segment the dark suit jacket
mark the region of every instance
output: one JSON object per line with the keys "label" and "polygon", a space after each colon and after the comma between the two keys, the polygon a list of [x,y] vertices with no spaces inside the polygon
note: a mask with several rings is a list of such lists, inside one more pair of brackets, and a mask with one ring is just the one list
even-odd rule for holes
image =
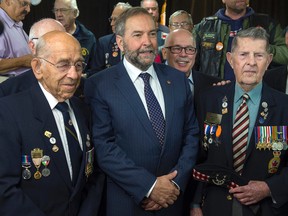
{"label": "dark suit jacket", "polygon": [[163,91],[165,103],[165,117],[166,121],[165,140],[165,145],[161,148],[157,138],[142,102],[122,62],[119,64],[95,75],[88,79],[85,86],[85,96],[90,103],[92,110],[94,123],[93,127],[94,139],[96,146],[96,152],[99,165],[107,175],[107,216],[116,216],[123,215],[127,216],[158,215],[173,216],[181,214],[182,210],[182,196],[170,207],[154,213],[144,211],[140,206],[142,201],[156,180],[156,177],[164,175],[176,170],[179,172],[174,180],[180,187],[183,192],[191,173],[191,169],[195,163],[198,146],[198,126],[194,112],[191,92],[187,79],[183,73],[165,65],[159,64],[153,64]]}
{"label": "dark suit jacket", "polygon": [[[0,215],[18,215],[41,216],[47,215],[56,216],[97,215],[102,192],[103,176],[96,174],[96,167],[94,173],[88,179],[84,174],[84,170],[87,164],[86,159],[86,153],[92,149],[93,145],[87,145],[90,136],[89,125],[89,115],[86,106],[76,98],[70,99],[70,103],[74,111],[82,138],[83,142],[83,160],[81,166],[80,172],[76,186],[73,189],[65,156],[60,137],[55,120],[49,105],[43,93],[38,85],[34,85],[31,89],[6,97],[0,99],[0,159],[1,163],[0,170]],[[30,169],[32,175],[28,180],[23,179],[21,174],[23,170],[21,158],[22,155],[30,155],[33,148],[39,148],[43,150],[43,155],[50,155],[50,162],[48,167],[52,173],[47,177],[42,176],[38,181],[32,176],[37,170],[33,164]],[[52,149],[54,141],[50,139],[55,138],[59,151],[55,153]],[[40,171],[45,167],[41,164]]]}
{"label": "dark suit jacket", "polygon": [[109,34],[99,38],[99,45],[97,46],[96,59],[97,70],[100,71],[108,67],[110,67],[117,64],[121,61],[121,53],[119,48],[116,42],[116,35],[114,34]]}
{"label": "dark suit jacket", "polygon": [[264,76],[263,78],[264,82],[268,84],[271,87],[277,90],[285,93],[286,91],[287,73],[288,75],[287,66],[286,64],[285,66],[277,67],[266,71]]}
{"label": "dark suit jacket", "polygon": [[[252,132],[247,151],[242,176],[245,180],[256,180],[265,181],[269,186],[271,193],[277,204],[273,204],[271,198],[266,198],[259,202],[260,207],[257,215],[267,216],[278,215],[287,215],[288,203],[287,153],[284,149],[281,152],[281,161],[278,170],[275,174],[268,173],[268,165],[270,160],[274,157],[272,150],[262,150],[256,149],[255,131]],[[233,119],[233,100],[235,89],[235,82],[221,87],[214,87],[200,95],[206,99],[201,101],[200,112],[201,119],[199,121],[201,132],[201,138],[203,141],[204,133],[204,127],[203,122],[208,112],[212,113],[221,114],[222,118],[221,122],[222,132],[220,138],[220,144],[216,145],[214,141],[209,146],[206,163],[211,163],[233,169],[232,137]],[[288,96],[284,94],[272,89],[263,83],[262,94],[258,114],[256,120],[255,126],[280,126],[287,125],[288,119]],[[228,193],[228,188],[221,187],[210,184],[205,185],[200,183],[198,189],[202,187],[202,196],[200,193],[196,194],[195,202],[200,204],[202,197],[205,197],[203,201],[204,205],[203,210],[204,215],[231,215],[232,201],[227,199]],[[263,101],[268,104],[268,112],[267,119],[261,124],[259,120],[264,109],[262,105]],[[225,96],[227,97],[228,108],[227,106],[228,113],[222,115],[222,103]],[[243,215],[248,216],[253,215],[249,207],[243,206]],[[214,134],[213,140],[216,139]]]}

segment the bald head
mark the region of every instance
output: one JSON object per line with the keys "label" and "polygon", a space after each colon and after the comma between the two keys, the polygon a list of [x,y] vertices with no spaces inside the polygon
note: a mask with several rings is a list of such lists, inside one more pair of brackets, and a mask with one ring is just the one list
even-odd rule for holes
{"label": "bald head", "polygon": [[45,18],[33,24],[31,28],[30,27],[29,38],[29,46],[33,54],[35,54],[36,45],[39,38],[45,34],[52,31],[60,31],[65,32],[65,29],[62,24],[58,21],[54,19],[50,18]]}
{"label": "bald head", "polygon": [[192,33],[187,30],[183,29],[177,29],[171,32],[170,32],[165,41],[164,47],[162,50],[163,57],[167,60],[168,65],[169,65],[183,72],[188,76],[189,76],[193,66],[194,66],[196,53],[196,44],[194,39]]}

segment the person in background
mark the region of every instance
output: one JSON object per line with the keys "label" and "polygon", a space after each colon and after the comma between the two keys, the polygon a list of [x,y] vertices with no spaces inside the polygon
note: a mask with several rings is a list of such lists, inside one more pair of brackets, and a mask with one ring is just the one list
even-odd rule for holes
{"label": "person in background", "polygon": [[234,37],[240,30],[255,26],[260,26],[266,29],[266,30],[270,36],[269,41],[271,52],[274,55],[272,64],[270,67],[288,64],[288,50],[285,43],[285,39],[283,33],[283,28],[268,16],[269,15],[256,13],[251,7],[247,6],[249,4],[249,0],[221,0],[225,4],[225,8],[219,9],[214,16],[204,18],[199,24],[195,25],[193,31],[195,32],[198,51],[196,59],[195,68],[203,73],[233,81],[235,78],[233,71],[229,63],[226,59],[226,53],[231,51],[231,44]]}
{"label": "person in background", "polygon": [[[30,70],[18,76],[8,79],[1,83],[0,84],[0,97],[7,96],[11,94],[17,93],[21,91],[25,90],[29,88],[33,85],[38,83],[38,81],[35,76],[32,69],[30,69]],[[35,55],[36,47],[39,38],[46,33],[52,31],[61,31],[65,32],[65,29],[62,24],[54,19],[50,18],[45,18],[33,24],[30,29],[29,34],[29,40],[28,45],[31,51],[32,55]]]}
{"label": "person in background", "polygon": [[182,28],[187,30],[191,32],[192,32],[194,26],[191,14],[190,14],[184,10],[179,10],[175,12],[169,17],[169,26],[170,32],[176,29]]}
{"label": "person in background", "polygon": [[31,1],[29,0],[0,0],[0,20],[3,24],[5,29],[0,36],[0,82],[5,80],[10,77],[18,75],[27,71],[31,68],[31,63],[32,57],[31,52],[28,46],[28,37],[23,28],[23,24],[22,22],[30,11]]}
{"label": "person in background", "polygon": [[101,169],[107,174],[106,203],[107,216],[145,216],[160,215],[171,216],[180,215],[183,210],[183,194],[190,176],[192,168],[195,162],[198,148],[198,126],[193,106],[192,94],[185,74],[169,66],[162,64],[153,63],[157,52],[157,31],[154,20],[146,10],[140,7],[133,7],[123,12],[116,20],[116,40],[119,47],[124,54],[123,60],[115,66],[99,72],[87,80],[85,87],[85,97],[92,110],[93,128],[93,140],[96,146],[96,158]]}
{"label": "person in background", "polygon": [[264,74],[273,58],[269,48],[269,37],[266,31],[260,27],[252,27],[238,32],[232,41],[231,52],[227,52],[227,60],[232,66],[237,81],[226,85],[214,87],[201,94],[200,111],[200,118],[199,123],[201,131],[202,148],[206,155],[206,160],[200,164],[194,167],[193,177],[200,181],[195,194],[191,216],[238,215],[252,216],[256,215],[263,216],[287,215],[288,209],[287,148],[288,100],[288,96],[267,86],[262,80]]}
{"label": "person in background", "polygon": [[113,33],[99,38],[99,45],[97,46],[96,63],[96,67],[99,71],[112,66],[115,65],[121,61],[122,57],[121,51],[120,50],[116,42],[115,27],[115,23],[117,18],[121,13],[127,9],[132,7],[129,3],[119,2],[114,6],[114,7],[113,11],[109,20],[112,30]]}
{"label": "person in background", "polygon": [[38,83],[27,90],[0,99],[0,159],[2,164],[0,168],[0,215],[21,215],[54,216],[70,215],[97,216],[101,200],[104,180],[104,175],[99,172],[94,161],[94,148],[90,131],[90,117],[89,108],[80,99],[72,97],[79,84],[82,72],[86,64],[82,55],[80,43],[70,34],[60,31],[53,31],[47,33],[38,39],[35,55],[31,62],[31,66]]}
{"label": "person in background", "polygon": [[[159,23],[159,11],[158,2],[155,0],[143,0],[140,2],[140,6],[148,11],[152,16],[153,17],[156,24],[157,32],[157,40],[158,50],[159,54],[161,54],[161,50],[165,42],[165,40],[169,32],[169,28]],[[162,62],[163,60],[160,55],[155,57],[158,59],[160,60],[154,60],[157,62]]]}
{"label": "person in background", "polygon": [[81,44],[81,51],[87,65],[84,72],[83,76],[88,77],[96,72],[96,54],[97,42],[95,37],[93,33],[89,30],[81,23],[77,19],[80,13],[77,4],[77,0],[55,0],[54,7],[52,11],[55,15],[55,19],[62,23],[68,33],[72,34]]}

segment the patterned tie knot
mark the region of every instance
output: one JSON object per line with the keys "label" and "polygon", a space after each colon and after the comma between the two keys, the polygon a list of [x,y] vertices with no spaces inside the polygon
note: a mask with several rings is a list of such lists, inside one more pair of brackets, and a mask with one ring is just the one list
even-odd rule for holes
{"label": "patterned tie knot", "polygon": [[150,74],[148,73],[142,73],[138,76],[142,78],[145,84],[148,84],[150,79]]}
{"label": "patterned tie knot", "polygon": [[243,101],[244,102],[246,103],[249,98],[250,98],[248,94],[246,93],[245,93],[242,95]]}
{"label": "patterned tie knot", "polygon": [[54,107],[63,113],[68,112],[68,110],[69,108],[67,103],[65,102],[58,102],[58,104]]}

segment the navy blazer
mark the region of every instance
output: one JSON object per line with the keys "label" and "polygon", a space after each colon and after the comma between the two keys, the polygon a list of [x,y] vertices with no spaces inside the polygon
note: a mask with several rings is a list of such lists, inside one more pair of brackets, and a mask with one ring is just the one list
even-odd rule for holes
{"label": "navy blazer", "polygon": [[157,215],[180,215],[183,209],[181,196],[171,207],[153,213],[145,211],[139,205],[154,183],[157,177],[167,174],[177,169],[178,173],[174,180],[184,192],[188,180],[191,174],[191,170],[195,162],[198,148],[198,126],[193,107],[193,102],[190,88],[185,74],[174,69],[166,65],[158,64],[153,64],[163,91],[165,105],[165,117],[166,121],[165,138],[165,145],[161,147],[152,126],[142,102],[122,62],[97,74],[87,80],[85,87],[85,96],[90,104],[93,116],[93,139],[95,143],[98,162],[103,171],[107,174],[107,216],[122,215],[128,216]]}
{"label": "navy blazer", "polygon": [[[288,209],[288,197],[287,158],[287,151],[282,150],[280,158],[281,160],[280,165],[276,173],[272,174],[268,172],[268,165],[270,160],[274,157],[272,150],[262,150],[256,149],[256,145],[255,130],[254,130],[248,145],[242,176],[247,180],[256,180],[265,181],[269,186],[271,193],[277,204],[274,205],[271,198],[266,198],[259,202],[259,212],[262,216],[281,215],[287,215]],[[209,144],[206,163],[211,163],[233,169],[232,135],[233,121],[233,106],[235,87],[235,82],[222,86],[214,87],[201,95],[203,99],[200,105],[200,116],[199,125],[201,132],[201,138],[203,141],[204,133],[204,121],[208,112],[222,115],[222,119],[220,124],[222,128],[222,132],[220,138],[220,144],[215,145],[215,136],[212,144]],[[281,126],[288,125],[288,96],[269,87],[263,82],[262,94],[255,126]],[[203,211],[204,215],[232,215],[232,203],[231,199],[227,199],[229,189],[213,185],[207,185],[199,184],[199,188],[204,187],[202,190],[204,201]],[[264,122],[260,121],[261,115],[264,111],[263,102],[268,103],[267,117]],[[243,215],[247,216],[254,215],[248,206],[243,206]],[[222,106],[224,97],[226,97],[228,105],[226,114],[222,114]],[[202,198],[199,192],[195,198],[195,203],[200,203]]]}
{"label": "navy blazer", "polygon": [[96,67],[98,71],[100,71],[104,69],[112,66],[118,64],[121,60],[121,53],[119,48],[116,42],[116,35],[114,34],[110,34],[99,38],[99,45],[97,46],[96,63]]}
{"label": "navy blazer", "polygon": [[[77,122],[83,141],[83,157],[81,168],[76,186],[73,189],[61,140],[53,114],[47,101],[38,84],[34,86],[26,91],[6,97],[0,99],[0,159],[1,163],[0,170],[0,215],[22,215],[39,216],[43,215],[60,216],[67,215],[71,216],[82,215],[96,215],[99,207],[104,180],[102,175],[96,174],[96,166],[94,173],[89,178],[85,176],[86,158],[86,153],[94,148],[90,141],[89,116],[86,106],[76,98],[71,98],[70,103],[74,111]],[[49,168],[52,173],[47,177],[42,176],[38,181],[33,176],[36,171],[36,167],[32,164],[30,170],[32,175],[30,179],[25,180],[22,176],[23,171],[21,157],[23,155],[30,155],[33,148],[39,148],[43,150],[43,155],[48,155],[50,158]],[[55,145],[59,146],[59,151],[56,152],[51,149]],[[41,164],[40,171],[45,167]]]}

